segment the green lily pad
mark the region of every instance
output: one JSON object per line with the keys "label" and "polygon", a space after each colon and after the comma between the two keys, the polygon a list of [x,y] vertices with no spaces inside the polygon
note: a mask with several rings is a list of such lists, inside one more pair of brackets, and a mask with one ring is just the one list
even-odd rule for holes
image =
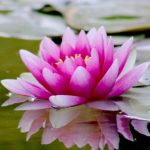
{"label": "green lily pad", "polygon": [[26,39],[41,39],[42,37],[47,35],[48,36],[54,37],[59,36],[63,34],[66,27],[65,21],[64,21],[62,17],[56,16],[51,15],[41,14],[40,13],[28,10],[24,11],[16,11],[11,13],[3,14],[0,15],[0,36],[10,37],[14,37]]}
{"label": "green lily pad", "polygon": [[150,1],[146,0],[139,1],[129,0],[123,1],[115,0],[117,1],[110,0],[104,1],[100,1],[96,3],[96,2],[91,4],[71,5],[67,8],[66,9],[64,13],[68,24],[72,27],[76,29],[81,29],[88,30],[92,28],[93,27],[105,26],[108,32],[111,33],[116,33],[134,31],[141,31],[150,29]]}

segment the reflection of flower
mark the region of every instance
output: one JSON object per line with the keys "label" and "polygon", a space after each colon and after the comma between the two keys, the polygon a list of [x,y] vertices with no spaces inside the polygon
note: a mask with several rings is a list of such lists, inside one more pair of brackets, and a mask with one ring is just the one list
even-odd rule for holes
{"label": "reflection of flower", "polygon": [[118,131],[126,138],[133,141],[133,138],[129,126],[130,120],[133,127],[142,134],[149,135],[146,125],[150,119],[149,115],[144,110],[146,109],[147,101],[139,101],[148,93],[147,88],[141,89],[145,92],[136,92],[140,89],[135,88],[129,89],[134,85],[135,85],[148,67],[149,63],[145,63],[133,68],[136,56],[135,51],[131,51],[132,41],[132,37],[115,52],[112,39],[107,37],[106,32],[102,26],[98,31],[95,28],[90,30],[87,35],[82,30],[77,37],[68,27],[63,37],[61,44],[59,48],[50,38],[44,38],[40,45],[40,56],[36,56],[29,52],[24,50],[19,51],[24,63],[31,73],[24,73],[16,80],[3,80],[2,84],[13,93],[8,101],[6,101],[3,105],[9,105],[14,103],[25,102],[15,109],[20,110],[26,110],[20,122],[19,126],[22,132],[28,132],[27,139],[33,134],[43,127],[44,131],[42,139],[43,144],[47,144],[57,139],[61,141],[68,147],[69,147],[75,144],[79,147],[82,147],[87,144],[90,144],[93,150],[99,148],[103,149],[106,144],[108,145],[110,150],[115,148],[118,149],[119,141]]}

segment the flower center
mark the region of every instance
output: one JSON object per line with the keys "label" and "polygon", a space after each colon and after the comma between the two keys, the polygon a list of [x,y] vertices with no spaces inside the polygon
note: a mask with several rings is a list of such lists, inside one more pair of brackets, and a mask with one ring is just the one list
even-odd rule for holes
{"label": "flower center", "polygon": [[81,54],[74,54],[76,55],[72,56],[71,57],[72,60],[76,60],[77,58],[81,57]]}
{"label": "flower center", "polygon": [[[70,56],[66,56],[64,60],[62,59],[61,58],[57,61],[59,62],[54,63],[58,65],[59,64],[65,63],[64,62],[65,59],[70,58],[74,61],[78,60],[77,59],[82,57],[81,54],[74,54],[76,55],[69,57]],[[84,59],[85,64],[87,64],[88,61],[90,57],[87,55],[86,55]]]}

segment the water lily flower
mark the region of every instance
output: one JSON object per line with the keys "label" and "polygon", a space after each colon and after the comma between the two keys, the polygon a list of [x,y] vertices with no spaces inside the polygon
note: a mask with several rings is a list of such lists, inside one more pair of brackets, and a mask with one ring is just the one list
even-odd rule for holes
{"label": "water lily flower", "polygon": [[2,84],[12,93],[9,99],[3,103],[3,106],[7,106],[16,103],[23,103],[15,109],[18,110],[26,110],[19,124],[19,128],[21,128],[21,132],[28,132],[27,136],[27,140],[41,128],[45,128],[41,139],[43,144],[48,144],[57,139],[65,144],[66,148],[75,145],[82,147],[88,144],[91,146],[92,150],[104,149],[107,144],[110,150],[117,149],[119,148],[119,133],[129,140],[133,141],[133,136],[130,130],[129,124],[131,123],[135,130],[147,136],[150,135],[147,128],[147,125],[150,119],[148,103],[149,105],[149,87],[141,88],[133,88],[142,76],[143,76],[149,65],[149,61],[134,67],[136,57],[136,51],[132,50],[132,46],[133,38],[131,38],[120,47],[116,49],[114,47],[112,38],[107,36],[104,27],[100,27],[97,31],[94,27],[86,34],[83,30],[77,35],[69,28],[67,28],[63,36],[60,46],[54,43],[50,38],[46,37],[41,41],[39,55],[35,55],[28,51],[24,50],[20,50],[20,55],[23,62],[30,72],[21,74],[19,78],[15,79],[8,79],[2,80]]}

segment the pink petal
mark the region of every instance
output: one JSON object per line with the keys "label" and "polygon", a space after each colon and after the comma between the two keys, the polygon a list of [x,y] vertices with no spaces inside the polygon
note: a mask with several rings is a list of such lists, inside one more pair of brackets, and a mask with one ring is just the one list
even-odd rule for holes
{"label": "pink petal", "polygon": [[90,52],[90,47],[88,39],[84,31],[81,31],[79,34],[76,45],[76,49],[75,49],[77,54],[81,54],[83,57],[87,56]]}
{"label": "pink petal", "polygon": [[20,78],[35,85],[41,88],[46,90],[38,81],[31,73],[27,72],[23,73],[21,73]]}
{"label": "pink petal", "polygon": [[74,49],[75,47],[75,46],[77,38],[73,31],[68,27],[65,32],[63,36],[62,42],[64,42],[70,44],[70,47],[71,45]]}
{"label": "pink petal", "polygon": [[83,67],[79,66],[74,72],[70,80],[70,87],[69,85],[71,92],[73,92],[75,94],[82,96],[86,96],[86,97],[90,96],[92,88],[93,88],[94,82],[94,81],[90,73]]}
{"label": "pink petal", "polygon": [[119,74],[121,72],[125,65],[127,60],[132,47],[133,42],[133,38],[131,38],[126,42],[119,48],[115,54],[114,58],[115,56],[115,60],[116,58],[119,62]]}
{"label": "pink petal", "polygon": [[102,38],[103,45],[103,49],[105,49],[107,44],[107,34],[105,29],[102,25],[98,30],[98,35],[99,33]]}
{"label": "pink petal", "polygon": [[51,96],[49,99],[51,103],[54,107],[68,107],[73,106],[80,105],[86,102],[86,100],[82,97],[77,96],[65,95],[57,95],[55,96]]}
{"label": "pink petal", "polygon": [[8,106],[13,104],[20,103],[24,102],[28,100],[28,97],[26,96],[17,95],[13,94],[8,100],[4,102],[1,106]]}
{"label": "pink petal", "polygon": [[43,99],[48,99],[51,94],[50,92],[39,87],[29,82],[22,80],[24,79],[19,79],[18,77],[17,81],[18,80],[24,89],[25,89],[30,93],[31,93],[32,96],[35,97]]}
{"label": "pink petal", "polygon": [[107,142],[102,134],[101,135],[99,145],[100,149],[103,150],[104,150],[105,146],[107,143]]}
{"label": "pink petal", "polygon": [[89,57],[86,65],[86,68],[90,73],[98,78],[99,78],[100,74],[100,64],[98,52],[94,49],[92,49],[91,53],[91,57]]}
{"label": "pink petal", "polygon": [[102,66],[104,59],[104,50],[107,45],[107,35],[104,27],[100,27],[97,32],[95,28],[94,28],[89,31],[87,35],[87,37],[88,37],[91,49],[93,48],[97,50],[98,51],[101,63],[101,67]]}
{"label": "pink petal", "polygon": [[45,121],[46,118],[43,116],[39,117],[38,119],[34,120],[28,133],[26,139],[27,142],[33,134],[37,133],[42,126],[44,121]]}
{"label": "pink petal", "polygon": [[97,32],[95,28],[92,28],[87,34],[87,35],[91,49],[93,48],[97,48],[97,39],[96,41],[97,37]]}
{"label": "pink petal", "polygon": [[139,120],[132,120],[132,122],[131,123],[135,130],[144,135],[149,136],[150,136],[150,133],[148,129],[148,125],[149,121]]}
{"label": "pink petal", "polygon": [[23,80],[28,82],[29,83],[30,83],[35,86],[43,90],[48,92],[49,93],[50,93],[43,85],[39,83],[39,82],[31,73],[25,72],[26,73],[22,73],[20,76],[21,80],[22,78]]}
{"label": "pink petal", "polygon": [[65,56],[71,56],[75,55],[75,49],[74,51],[75,47],[77,38],[73,31],[68,27],[65,32],[63,36],[61,46],[60,45],[61,49],[61,54],[62,58],[65,58]]}
{"label": "pink petal", "polygon": [[31,96],[31,95],[27,90],[23,88],[21,84],[20,85],[19,81],[11,79],[4,79],[6,80],[2,80],[1,82],[3,86],[13,93],[19,94],[22,95]]}
{"label": "pink petal", "polygon": [[82,107],[72,107],[68,108],[65,108],[57,110],[58,109],[51,109],[50,112],[50,121],[52,125],[53,128],[59,128],[65,126],[75,119],[81,112]]}
{"label": "pink petal", "polygon": [[112,38],[110,36],[109,42],[108,40],[108,45],[105,46],[104,53],[104,58],[105,56],[104,61],[102,72],[102,77],[104,75],[112,64],[113,62],[114,47],[114,46]]}
{"label": "pink petal", "polygon": [[112,142],[108,142],[107,145],[108,145],[108,149],[110,150],[114,150],[116,148],[110,143]]}
{"label": "pink petal", "polygon": [[90,45],[91,49],[96,49],[94,50],[98,51],[100,62],[101,62],[99,67],[101,68],[103,64],[104,58],[104,46],[105,44],[103,43],[106,43],[107,39],[106,33],[104,27],[102,27],[98,29],[98,31],[94,28],[89,31],[87,35]]}
{"label": "pink petal", "polygon": [[75,54],[75,50],[74,49],[70,44],[70,43],[63,41],[61,44],[60,48],[61,50],[61,54],[62,58],[66,58],[64,57],[68,56],[71,57],[69,56],[74,56]]}
{"label": "pink petal", "polygon": [[74,60],[77,66],[81,66],[85,67],[85,62],[83,58],[79,56],[80,57],[75,58]]}
{"label": "pink petal", "polygon": [[107,43],[107,35],[104,27],[103,26],[99,28],[97,32],[97,45],[96,49],[98,50],[101,62],[105,61],[104,60],[104,51],[106,47]]}
{"label": "pink petal", "polygon": [[65,146],[69,147],[73,145],[74,144],[78,146],[80,148],[81,148],[87,144],[89,144],[90,145],[92,150],[94,150],[98,149],[99,141],[99,128],[97,124],[93,124],[87,123],[88,124],[81,123],[79,124],[73,124],[69,126],[67,126],[62,129],[64,132],[58,136],[58,139],[64,143],[65,145]]}
{"label": "pink petal", "polygon": [[34,120],[38,118],[44,113],[45,113],[45,110],[36,110],[32,111],[26,111],[23,115],[19,123],[18,128],[21,128],[21,132],[28,132],[29,131]]}
{"label": "pink petal", "polygon": [[43,72],[43,76],[45,80],[48,84],[50,87],[51,91],[52,91],[57,94],[63,94],[63,93],[66,88],[66,82],[64,77],[56,73],[51,72],[49,69],[45,68],[44,68]]}
{"label": "pink petal", "polygon": [[49,101],[45,100],[37,100],[33,102],[29,102],[23,103],[23,104],[18,106],[18,107],[15,108],[15,110],[38,110],[51,108],[51,105]]}
{"label": "pink petal", "polygon": [[97,134],[93,134],[92,136],[91,134],[90,141],[88,142],[91,147],[91,150],[97,150],[99,147],[99,135]]}
{"label": "pink petal", "polygon": [[108,111],[118,111],[119,109],[117,105],[111,101],[109,100],[100,100],[98,101],[90,102],[86,105],[91,108],[103,110]]}
{"label": "pink petal", "polygon": [[136,53],[137,55],[136,50],[134,50],[132,51],[131,52],[124,67],[118,78],[120,78],[128,72],[133,69],[133,68],[135,64],[136,58]]}
{"label": "pink petal", "polygon": [[144,73],[148,67],[149,65],[149,63],[145,63],[141,64],[136,67],[132,70],[127,73],[121,78],[116,82],[110,94],[109,93],[109,97],[119,96],[120,95],[124,93],[130,88],[133,86],[134,86]]}
{"label": "pink petal", "polygon": [[75,62],[76,61],[71,60],[73,59],[67,58],[66,58],[64,62],[57,65],[57,68],[59,73],[64,75],[66,78],[70,78],[70,77],[76,68],[77,66]]}
{"label": "pink petal", "polygon": [[130,119],[125,117],[122,115],[117,115],[117,122],[118,132],[122,134],[125,138],[131,141],[133,141],[133,137],[131,132],[130,129],[129,125],[130,123]]}
{"label": "pink petal", "polygon": [[60,51],[59,47],[50,39],[51,38],[45,37],[42,41],[40,45],[40,50],[41,56],[46,62],[50,63],[54,63],[59,60],[60,56]]}
{"label": "pink petal", "polygon": [[51,143],[57,139],[61,134],[62,132],[61,127],[60,129],[47,127],[46,129],[45,127],[42,137],[42,144],[47,144]]}
{"label": "pink petal", "polygon": [[20,55],[22,60],[26,66],[29,70],[40,83],[46,87],[47,87],[47,85],[44,79],[43,80],[42,72],[43,68],[48,68],[54,71],[56,71],[55,69],[46,62],[40,58],[30,52],[29,52],[25,50],[20,50]]}
{"label": "pink petal", "polygon": [[99,125],[101,129],[101,131],[103,134],[106,140],[111,143],[114,148],[118,149],[119,147],[119,136],[117,131],[116,120],[115,116],[113,114],[107,113],[103,113],[102,112],[101,117],[98,121],[99,121]]}
{"label": "pink petal", "polygon": [[118,73],[118,62],[119,61],[115,60],[109,69],[104,76],[99,82],[96,87],[94,92],[94,96],[102,98],[107,96],[108,94],[112,89],[116,81]]}

